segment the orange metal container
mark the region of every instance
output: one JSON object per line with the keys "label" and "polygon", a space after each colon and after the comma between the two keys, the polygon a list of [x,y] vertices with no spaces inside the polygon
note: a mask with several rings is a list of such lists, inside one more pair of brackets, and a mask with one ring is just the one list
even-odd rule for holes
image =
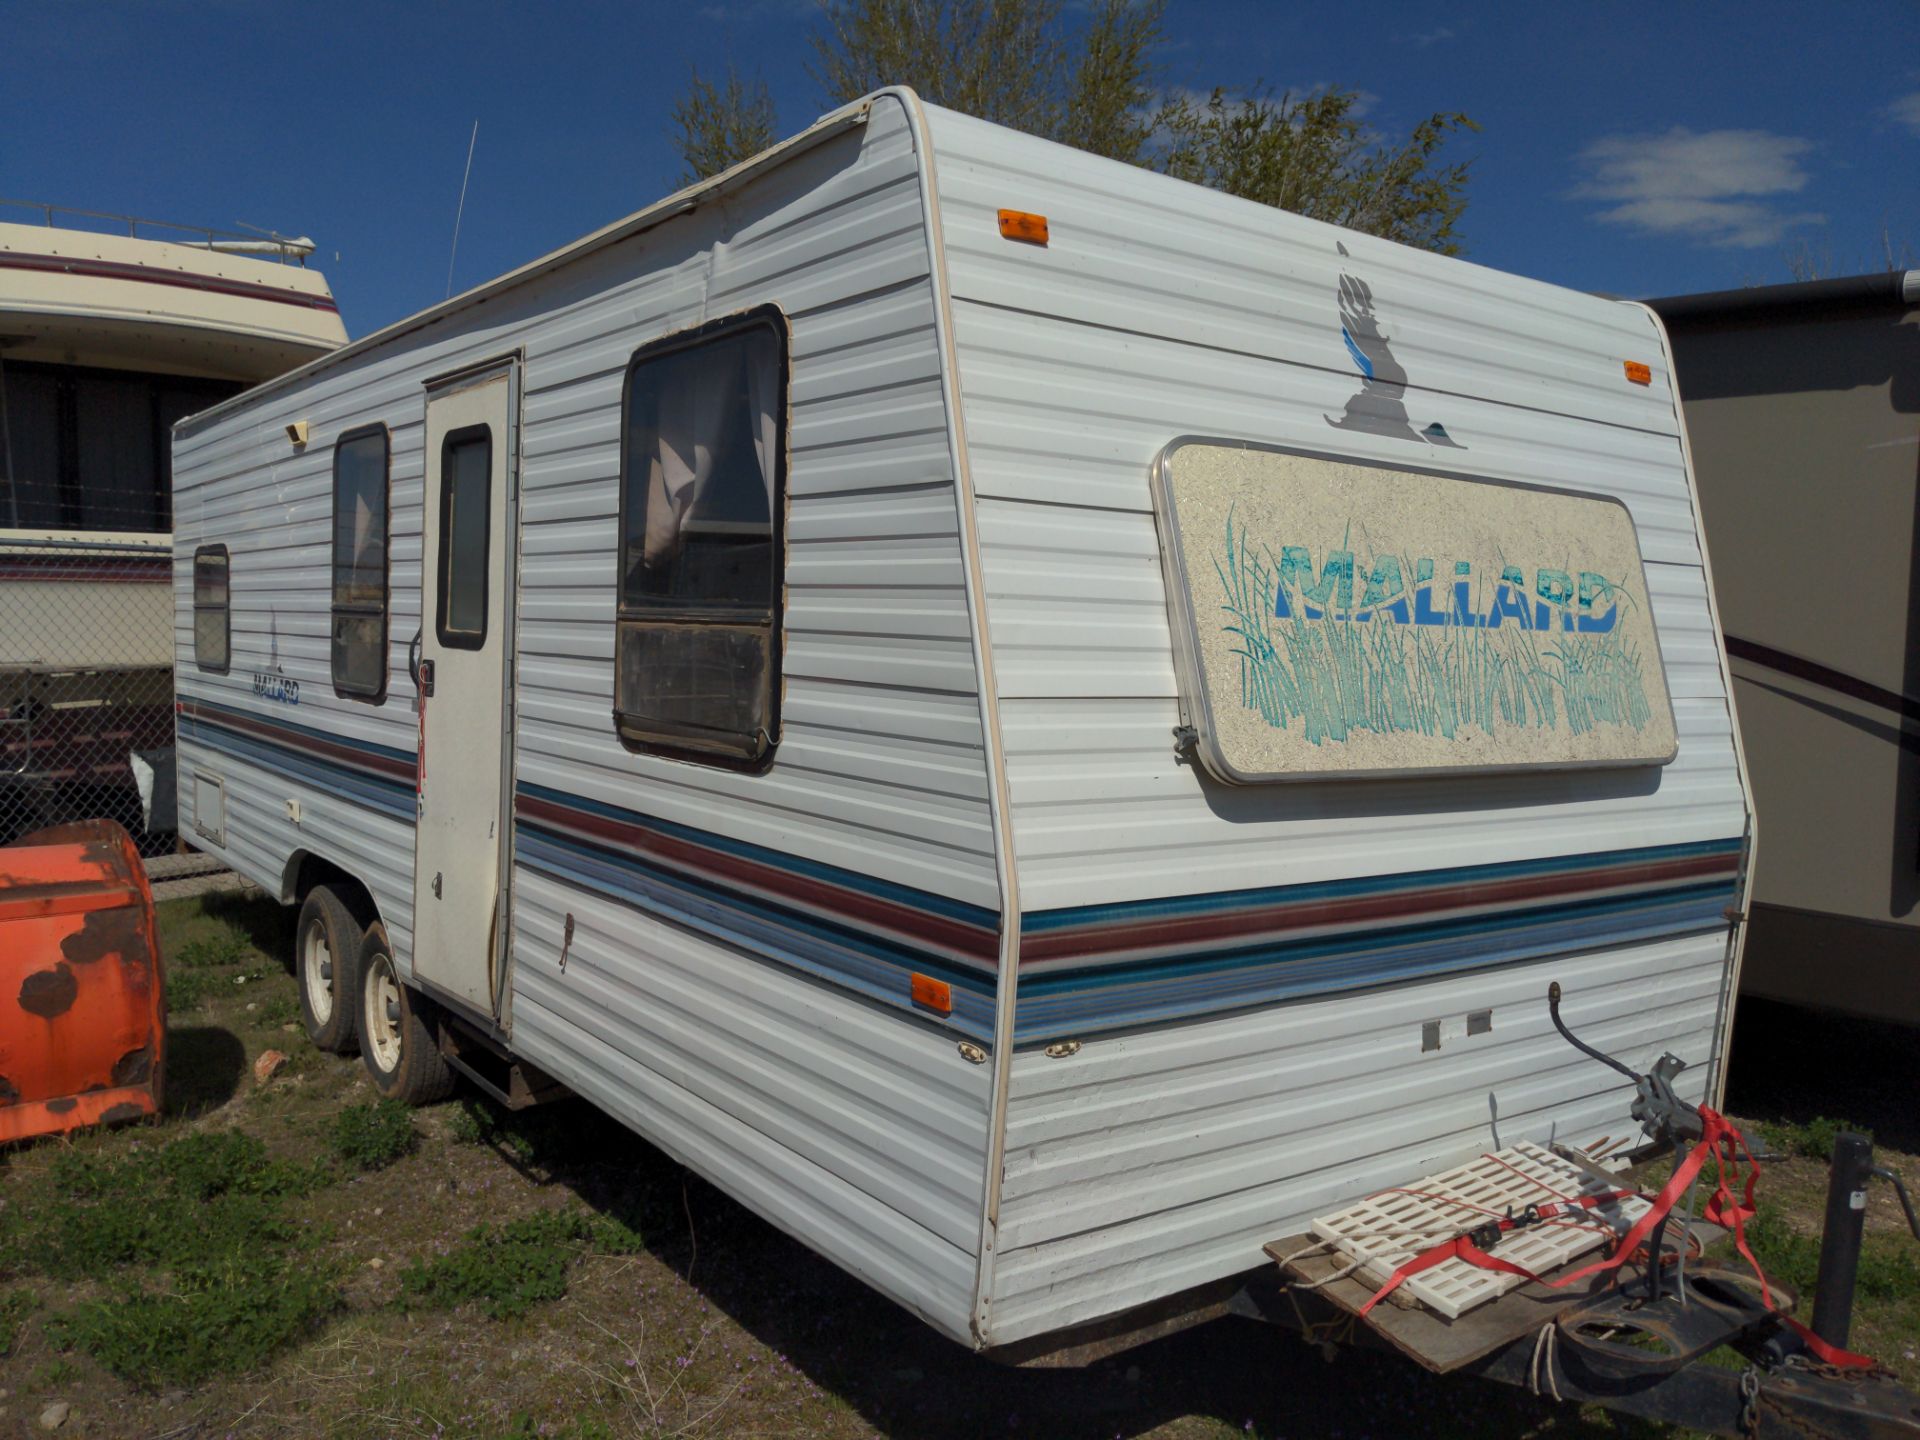
{"label": "orange metal container", "polygon": [[38,831],[0,849],[0,1143],[129,1120],[158,1112],[162,1101],[165,1016],[163,985],[151,896],[143,867],[128,833],[112,821],[94,820]]}

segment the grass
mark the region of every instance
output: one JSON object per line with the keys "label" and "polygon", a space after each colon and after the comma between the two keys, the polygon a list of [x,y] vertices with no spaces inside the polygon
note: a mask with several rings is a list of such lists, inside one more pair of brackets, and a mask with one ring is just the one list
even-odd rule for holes
{"label": "grass", "polygon": [[1825,1162],[1830,1160],[1839,1135],[1846,1130],[1864,1135],[1870,1142],[1873,1138],[1872,1131],[1863,1127],[1821,1117],[1806,1122],[1779,1121],[1762,1121],[1757,1128],[1758,1135],[1769,1151],[1778,1155],[1801,1157]]}
{"label": "grass", "polygon": [[[335,1148],[343,1112],[362,1118],[352,1147],[383,1157],[401,1128],[381,1118],[362,1066],[271,1030],[293,1000],[290,923],[277,905],[214,895],[159,910],[173,976],[204,972],[223,981],[169,1027],[168,1114],[156,1123],[0,1151],[0,1379],[10,1416],[32,1418],[49,1399],[73,1403],[72,1433],[430,1437],[452,1440],[572,1440],[806,1434],[829,1440],[1045,1435],[1063,1440],[1192,1440],[1233,1435],[1495,1436],[1547,1440],[1669,1434],[1640,1422],[1617,1423],[1469,1379],[1432,1377],[1399,1359],[1343,1349],[1331,1364],[1290,1336],[1240,1321],[1205,1324],[1081,1371],[1012,1370],[979,1360],[690,1174],[615,1122],[577,1101],[512,1113],[471,1097],[403,1116],[412,1144],[372,1170]],[[1853,1345],[1919,1380],[1920,1301],[1907,1296],[1889,1196],[1876,1185]],[[1760,1240],[1767,1263],[1793,1276],[1814,1251],[1825,1164],[1796,1154],[1765,1169]],[[263,1086],[248,1071],[264,1046],[288,1049],[296,1063]],[[180,964],[178,947],[204,937],[200,965]],[[1880,1158],[1913,1174],[1920,1165],[1893,1145]],[[1874,1267],[1883,1255],[1895,1267],[1889,1288]]]}
{"label": "grass", "polygon": [[338,1112],[331,1128],[332,1151],[338,1158],[362,1171],[380,1170],[412,1152],[418,1144],[419,1136],[413,1125],[410,1107],[398,1101],[383,1099],[372,1102],[346,1106]]}
{"label": "grass", "polygon": [[400,1274],[405,1299],[441,1309],[474,1302],[494,1320],[521,1316],[539,1302],[559,1299],[566,1294],[571,1263],[583,1253],[633,1254],[644,1248],[640,1236],[621,1222],[574,1211],[537,1212],[500,1225],[476,1225],[450,1252],[416,1261]]}

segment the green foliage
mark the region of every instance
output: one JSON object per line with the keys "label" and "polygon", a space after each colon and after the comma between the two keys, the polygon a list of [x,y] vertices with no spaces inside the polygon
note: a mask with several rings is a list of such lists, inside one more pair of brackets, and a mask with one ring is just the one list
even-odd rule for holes
{"label": "green foliage", "polygon": [[888,85],[910,85],[927,101],[1033,134],[1054,135],[1063,115],[1061,78],[1069,73],[1068,50],[1059,32],[1059,0],[822,0],[823,32],[812,37],[814,78],[831,103],[845,103]]}
{"label": "green foliage", "polygon": [[69,1153],[56,1160],[52,1178],[59,1201],[47,1207],[35,1249],[40,1269],[64,1279],[110,1279],[129,1264],[172,1269],[217,1266],[226,1258],[260,1246],[289,1243],[296,1233],[282,1214],[281,1200],[313,1190],[322,1180],[315,1169],[270,1158],[259,1141],[236,1131],[187,1136],[160,1149],[143,1151],[117,1163],[95,1154]]}
{"label": "green foliage", "polygon": [[680,182],[689,185],[723,171],[770,147],[775,142],[775,108],[766,82],[758,77],[746,84],[729,65],[724,82],[717,84],[703,79],[696,68],[692,70],[688,90],[673,103],[673,124],[677,132],[675,143],[685,165]]}
{"label": "green foliage", "polygon": [[125,1288],[112,1298],[85,1302],[47,1324],[48,1336],[57,1344],[86,1352],[113,1374],[147,1389],[196,1384],[218,1373],[257,1368],[288,1342],[307,1332],[339,1304],[336,1291],[311,1270],[288,1262],[283,1256],[257,1251],[250,1256],[234,1251],[217,1265],[178,1269],[171,1293]]}
{"label": "green foliage", "polygon": [[1300,97],[1257,92],[1239,99],[1218,88],[1201,104],[1180,96],[1160,110],[1157,127],[1166,139],[1156,165],[1167,174],[1320,220],[1446,254],[1459,252],[1455,228],[1465,207],[1470,161],[1441,164],[1440,153],[1451,135],[1479,127],[1462,113],[1437,113],[1418,123],[1404,143],[1389,143],[1361,123],[1356,113],[1359,92],[1334,86]]}
{"label": "green foliage", "polygon": [[1844,1122],[1818,1117],[1804,1123],[1781,1121],[1763,1121],[1758,1124],[1759,1136],[1767,1148],[1777,1154],[1829,1161],[1839,1134],[1846,1130],[1861,1134],[1870,1141],[1873,1132]]}
{"label": "green foliage", "polygon": [[567,1420],[556,1430],[551,1424],[538,1421],[531,1412],[521,1411],[515,1413],[507,1430],[501,1433],[500,1440],[555,1440],[612,1440],[615,1433],[606,1422],[592,1417],[577,1417]]}
{"label": "green foliage", "polygon": [[412,1123],[410,1107],[399,1101],[384,1099],[369,1103],[346,1106],[337,1113],[331,1131],[331,1148],[339,1158],[363,1171],[379,1170],[408,1154],[417,1146],[419,1137]]}
{"label": "green foliage", "polygon": [[1095,0],[1060,117],[1051,137],[1075,148],[1113,159],[1135,163],[1145,154],[1156,125],[1159,66],[1155,56],[1164,45],[1164,0]]}
{"label": "green foliage", "polygon": [[[1793,1289],[1802,1299],[1810,1299],[1818,1272],[1820,1239],[1801,1232],[1775,1212],[1764,1209],[1746,1228],[1748,1243],[1769,1279]],[[1891,1235],[1868,1234],[1864,1239],[1855,1281],[1856,1295],[1876,1301],[1920,1299],[1920,1253],[1904,1230]]]}
{"label": "green foliage", "polygon": [[171,954],[170,963],[174,968],[200,968],[232,966],[242,963],[250,957],[253,949],[247,939],[234,930],[224,928],[186,940]]}
{"label": "green foliage", "polygon": [[293,994],[279,993],[259,1002],[259,1009],[250,1022],[260,1029],[277,1029],[300,1020],[299,1003]]}
{"label": "green foliage", "polygon": [[24,1289],[16,1289],[0,1294],[0,1358],[6,1358],[13,1353],[27,1316],[40,1306],[41,1301],[32,1292]]}
{"label": "green foliage", "polygon": [[500,1130],[499,1122],[493,1109],[484,1102],[472,1096],[463,1095],[455,1100],[448,1124],[449,1135],[457,1144],[489,1144]]}
{"label": "green foliage", "polygon": [[467,1302],[477,1302],[494,1319],[522,1316],[538,1302],[560,1298],[566,1293],[568,1271],[574,1258],[581,1253],[630,1254],[643,1248],[640,1235],[621,1221],[573,1211],[544,1211],[496,1226],[482,1223],[447,1253],[414,1261],[400,1273],[403,1295],[427,1307],[448,1308]]}
{"label": "green foliage", "polygon": [[85,1350],[111,1371],[142,1386],[190,1384],[221,1369],[252,1368],[334,1305],[333,1288],[292,1257],[305,1234],[286,1213],[286,1202],[325,1183],[322,1169],[273,1158],[258,1140],[237,1131],[194,1134],[114,1160],[97,1151],[71,1151],[58,1157],[50,1170],[52,1196],[32,1222],[32,1242],[9,1248],[51,1278],[111,1284],[111,1297],[89,1300],[47,1321],[46,1333],[57,1345]]}
{"label": "green foliage", "polygon": [[1059,0],[822,0],[822,32],[813,37],[813,76],[830,103],[843,103],[887,85],[907,84],[933,103],[1252,200],[1441,253],[1456,253],[1471,161],[1446,161],[1441,152],[1459,132],[1479,128],[1462,113],[1438,112],[1416,124],[1404,140],[1387,139],[1360,121],[1360,92],[1335,85],[1298,97],[1257,88],[1243,95],[1216,88],[1203,100],[1182,93],[1163,100],[1161,56],[1168,47],[1163,0],[1094,0],[1084,18],[1066,15]]}

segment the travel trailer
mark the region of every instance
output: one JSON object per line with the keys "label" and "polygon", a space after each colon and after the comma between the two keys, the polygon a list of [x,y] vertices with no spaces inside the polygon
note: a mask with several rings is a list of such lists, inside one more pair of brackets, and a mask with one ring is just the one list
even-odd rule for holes
{"label": "travel trailer", "polygon": [[[142,830],[132,755],[148,756],[147,774],[172,771],[172,664],[170,430],[174,421],[344,343],[345,332],[323,275],[301,264],[312,242],[250,237],[93,212],[0,201],[0,844],[43,825],[107,815]],[[155,828],[171,831],[164,802]]]}
{"label": "travel trailer", "polygon": [[1171,1307],[1269,1263],[1262,1246],[1358,1198],[1520,1142],[1623,1146],[1633,1090],[1558,1038],[1545,999],[1557,981],[1568,1024],[1639,1071],[1671,1049],[1685,1101],[1713,1100],[1721,1086],[1753,830],[1698,511],[1662,327],[1650,312],[1340,230],[943,111],[894,89],[832,113],[792,140],[531,264],[182,421],[174,430],[174,563],[182,833],[292,906],[306,1026],[322,1046],[359,1051],[382,1093],[427,1101],[464,1075],[511,1103],[570,1089],[959,1343],[1002,1356]]}
{"label": "travel trailer", "polygon": [[[1715,556],[1743,735],[1751,761],[1755,807],[1769,834],[1767,859],[1755,870],[1742,994],[1786,1003],[1920,1026],[1920,269],[1650,300],[1670,330],[1707,530]],[[1803,556],[1846,555],[1843,565],[1807,565]]]}

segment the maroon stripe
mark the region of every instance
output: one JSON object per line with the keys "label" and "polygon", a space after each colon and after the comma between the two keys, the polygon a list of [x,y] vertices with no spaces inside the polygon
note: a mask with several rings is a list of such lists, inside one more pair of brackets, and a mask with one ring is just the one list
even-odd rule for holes
{"label": "maroon stripe", "polygon": [[793,904],[809,905],[845,922],[849,920],[910,937],[920,943],[958,953],[989,966],[997,961],[997,936],[963,922],[802,875],[625,822],[565,807],[531,796],[517,797],[518,813],[704,878],[729,880],[736,886]]}
{"label": "maroon stripe", "polygon": [[287,748],[340,762],[349,766],[379,773],[411,783],[415,777],[415,767],[407,762],[289,730],[254,716],[233,714],[210,714],[194,702],[182,701],[182,712],[199,722],[256,736]]}
{"label": "maroon stripe", "polygon": [[57,556],[9,556],[0,560],[0,581],[15,581],[164,584],[171,580],[171,558],[115,560],[64,560]]}
{"label": "maroon stripe", "polygon": [[1189,948],[1256,939],[1311,928],[1390,918],[1426,920],[1451,910],[1491,905],[1554,901],[1596,891],[1737,872],[1737,856],[1716,855],[1637,863],[1571,873],[1565,872],[1320,901],[1283,903],[1258,909],[1112,924],[1094,928],[1045,933],[1021,940],[1021,962],[1093,958],[1103,954],[1159,948]]}
{"label": "maroon stripe", "polygon": [[337,314],[337,306],[331,298],[305,295],[260,283],[166,271],[137,264],[14,252],[0,252],[0,267],[42,272],[71,274],[94,278],[123,280],[260,300]]}

